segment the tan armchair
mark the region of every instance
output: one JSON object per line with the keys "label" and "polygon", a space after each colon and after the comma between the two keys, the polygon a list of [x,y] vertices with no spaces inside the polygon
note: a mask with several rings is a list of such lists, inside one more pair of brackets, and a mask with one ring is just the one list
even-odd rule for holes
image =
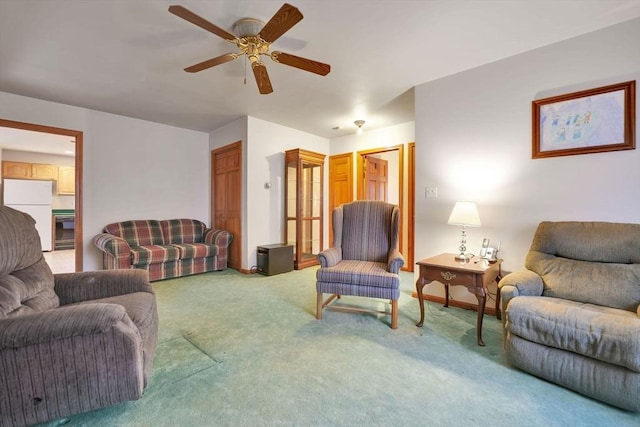
{"label": "tan armchair", "polygon": [[0,210],[0,426],[24,426],[117,404],[121,402],[140,398],[150,376],[156,347],[158,322],[155,295],[144,270],[119,270],[60,274],[54,275],[44,260],[34,220],[26,214],[4,206]]}
{"label": "tan armchair", "polygon": [[542,222],[538,227],[525,262],[526,270],[507,275],[499,283],[501,295],[507,359],[515,366],[527,372],[591,397],[628,410],[640,411],[640,224],[620,224],[600,222]]}

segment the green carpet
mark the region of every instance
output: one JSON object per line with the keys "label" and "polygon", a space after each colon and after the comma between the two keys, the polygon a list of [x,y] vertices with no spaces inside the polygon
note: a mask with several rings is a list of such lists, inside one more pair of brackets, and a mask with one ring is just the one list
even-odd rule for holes
{"label": "green carpet", "polygon": [[[398,330],[390,330],[388,316],[325,311],[323,321],[315,320],[315,267],[270,277],[258,275],[248,276],[230,270],[153,283],[157,294],[160,320],[159,341],[152,378],[140,400],[55,421],[45,425],[94,426],[420,426],[639,426],[640,415],[622,411],[511,368],[503,359],[501,323],[492,316],[485,316],[483,334],[486,347],[476,346],[476,312],[426,302],[425,327],[417,328],[415,324],[419,318],[418,301],[410,296],[414,286],[413,273],[402,273]],[[374,300],[344,297],[343,302],[383,308],[383,304]]]}

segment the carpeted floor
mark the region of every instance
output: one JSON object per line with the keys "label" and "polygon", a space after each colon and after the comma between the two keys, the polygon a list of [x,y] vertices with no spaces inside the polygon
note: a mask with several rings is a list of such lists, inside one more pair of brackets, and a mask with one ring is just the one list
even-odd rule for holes
{"label": "carpeted floor", "polygon": [[[142,399],[52,422],[45,425],[95,426],[509,426],[640,426],[640,415],[622,411],[572,392],[509,367],[503,358],[501,328],[495,317],[485,316],[483,334],[486,347],[476,346],[476,312],[426,303],[425,327],[416,328],[420,307],[412,296],[413,274],[403,273],[398,330],[389,329],[389,317],[326,311],[322,322],[315,319],[315,267],[303,270],[269,277],[258,275],[246,276],[231,270],[153,283],[158,299],[160,321],[159,342],[151,381]],[[345,302],[383,307],[374,300],[344,298]]]}

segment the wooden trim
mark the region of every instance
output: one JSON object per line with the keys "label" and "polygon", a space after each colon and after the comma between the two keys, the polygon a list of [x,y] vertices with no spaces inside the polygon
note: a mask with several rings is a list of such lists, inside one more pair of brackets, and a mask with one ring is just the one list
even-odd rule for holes
{"label": "wooden trim", "polygon": [[83,194],[83,132],[79,131],[36,124],[0,119],[0,127],[5,127],[25,130],[74,137],[76,146],[75,161],[75,220],[75,272],[83,271],[83,210],[82,206]]}

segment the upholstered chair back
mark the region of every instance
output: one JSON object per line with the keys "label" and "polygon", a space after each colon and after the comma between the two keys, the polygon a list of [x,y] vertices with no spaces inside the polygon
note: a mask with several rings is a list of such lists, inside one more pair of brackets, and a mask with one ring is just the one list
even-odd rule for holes
{"label": "upholstered chair back", "polygon": [[379,201],[355,201],[338,207],[333,211],[334,247],[342,247],[342,260],[351,260],[380,262],[387,263],[390,249],[398,248],[398,232],[399,210],[397,206]]}
{"label": "upholstered chair back", "polygon": [[23,315],[54,308],[59,306],[59,299],[54,290],[54,281],[52,273],[42,254],[40,238],[35,227],[35,220],[27,214],[2,205],[0,211],[0,318]]}
{"label": "upholstered chair back", "polygon": [[544,288],[543,295],[627,310],[635,313],[640,303],[640,224],[617,224],[602,222],[541,222],[538,227],[524,265],[542,277]]}

